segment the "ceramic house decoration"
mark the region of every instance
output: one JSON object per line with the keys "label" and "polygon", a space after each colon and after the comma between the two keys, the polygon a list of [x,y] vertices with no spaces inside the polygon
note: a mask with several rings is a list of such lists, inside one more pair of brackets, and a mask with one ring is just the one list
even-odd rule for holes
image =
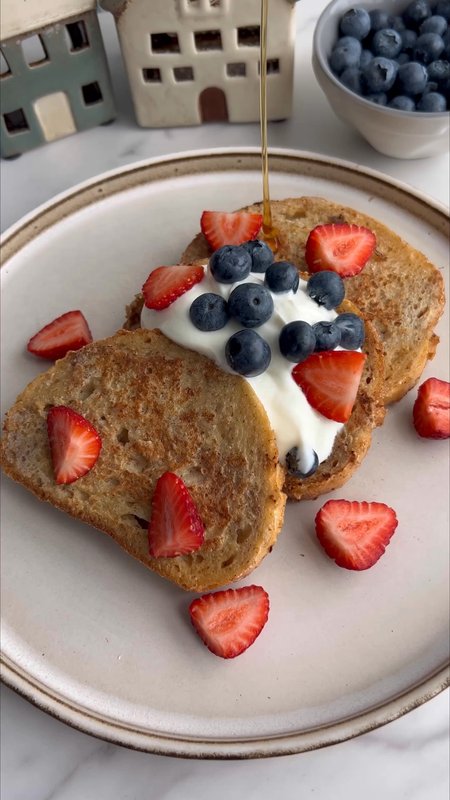
{"label": "ceramic house decoration", "polygon": [[1,128],[1,153],[3,157],[11,157],[44,143],[111,120],[115,115],[110,79],[94,0],[1,0],[0,36],[1,64],[0,86],[1,90],[0,118]]}
{"label": "ceramic house decoration", "polygon": [[[213,121],[248,122],[259,120],[259,77],[261,0],[100,0],[102,7],[114,13],[138,123],[144,127],[194,125]],[[294,49],[294,14],[295,0],[269,0],[268,12],[267,61],[268,85],[268,119],[284,119],[291,114]]]}

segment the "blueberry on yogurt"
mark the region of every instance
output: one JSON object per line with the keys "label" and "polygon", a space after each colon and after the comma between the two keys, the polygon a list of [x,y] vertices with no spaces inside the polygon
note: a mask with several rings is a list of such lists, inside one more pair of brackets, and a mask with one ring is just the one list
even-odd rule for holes
{"label": "blueberry on yogurt", "polygon": [[223,328],[226,324],[229,318],[229,314],[226,300],[220,295],[210,292],[199,295],[193,302],[190,307],[189,312],[190,320],[197,329],[203,331],[214,331]]}
{"label": "blueberry on yogurt", "polygon": [[334,322],[336,327],[340,330],[340,343],[343,348],[347,350],[357,350],[363,346],[365,335],[364,320],[355,314],[350,312],[346,312],[338,315]]}
{"label": "blueberry on yogurt", "polygon": [[273,251],[271,249],[266,243],[260,240],[253,240],[245,243],[241,246],[250,254],[252,261],[251,272],[264,273],[269,266],[273,263],[274,257]]}
{"label": "blueberry on yogurt", "polygon": [[224,245],[213,253],[209,261],[209,266],[211,273],[217,282],[224,283],[234,283],[243,280],[249,275],[252,264],[251,256],[243,246],[228,245]]}
{"label": "blueberry on yogurt", "polygon": [[306,459],[298,447],[293,446],[288,452],[285,459],[287,471],[292,477],[301,478],[306,478],[312,475],[317,469],[319,465],[319,461],[317,453],[313,450],[309,459]]}
{"label": "blueberry on yogurt", "polygon": [[299,363],[305,359],[314,352],[316,345],[316,338],[312,326],[305,321],[297,320],[284,325],[279,336],[279,345],[280,351],[285,358],[294,363]]}
{"label": "blueberry on yogurt", "polygon": [[284,261],[274,262],[267,270],[265,274],[265,283],[272,292],[277,293],[283,293],[292,290],[295,294],[299,285],[299,277],[298,272],[295,266],[289,262]]}
{"label": "blueberry on yogurt", "polygon": [[257,327],[265,323],[272,316],[274,305],[272,296],[266,287],[259,283],[242,283],[235,288],[231,293],[228,300],[228,309],[231,316],[247,328],[252,328]]}
{"label": "blueberry on yogurt", "polygon": [[343,280],[337,273],[330,270],[323,270],[312,275],[309,279],[307,283],[306,291],[310,298],[314,300],[318,305],[323,306],[329,310],[337,307],[343,301],[345,294],[345,289]]}
{"label": "blueberry on yogurt", "polygon": [[316,338],[315,351],[318,352],[330,350],[334,350],[341,342],[341,332],[339,327],[335,325],[334,321],[320,321],[312,326],[315,337]]}
{"label": "blueberry on yogurt", "polygon": [[233,371],[246,377],[255,377],[263,373],[269,366],[271,359],[271,351],[267,342],[255,331],[251,329],[245,329],[239,331],[231,336],[227,342],[225,348],[225,356],[228,364]]}

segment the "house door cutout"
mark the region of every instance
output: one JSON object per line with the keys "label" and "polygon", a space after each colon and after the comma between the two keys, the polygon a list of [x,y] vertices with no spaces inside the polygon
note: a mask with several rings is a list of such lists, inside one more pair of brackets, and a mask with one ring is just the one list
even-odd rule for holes
{"label": "house door cutout", "polygon": [[35,112],[41,126],[45,140],[49,142],[58,139],[76,132],[76,126],[66,94],[63,92],[56,92],[42,97],[35,101],[34,106]]}
{"label": "house door cutout", "polygon": [[208,87],[202,91],[199,97],[199,102],[201,121],[205,123],[210,122],[221,122],[228,121],[228,111],[225,93],[222,89],[215,87]]}

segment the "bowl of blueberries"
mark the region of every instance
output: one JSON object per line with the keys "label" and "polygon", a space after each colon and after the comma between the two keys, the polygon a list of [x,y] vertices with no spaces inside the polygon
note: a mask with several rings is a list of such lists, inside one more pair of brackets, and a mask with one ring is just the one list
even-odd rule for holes
{"label": "bowl of blueberries", "polygon": [[322,13],[315,29],[313,47],[313,66],[316,77],[336,115],[354,127],[379,152],[395,158],[423,158],[447,152],[450,140],[450,0],[383,0],[362,0],[356,6],[347,0],[333,0]]}

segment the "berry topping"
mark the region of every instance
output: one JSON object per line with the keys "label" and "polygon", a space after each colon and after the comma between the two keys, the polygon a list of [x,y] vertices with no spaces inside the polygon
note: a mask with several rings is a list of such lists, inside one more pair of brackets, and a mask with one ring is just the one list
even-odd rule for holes
{"label": "berry topping", "polygon": [[243,283],[234,288],[229,297],[228,305],[229,312],[231,316],[247,328],[252,328],[260,326],[268,320],[272,314],[274,308],[274,304],[271,293],[262,284],[250,283]]}
{"label": "berry topping", "polygon": [[282,329],[279,338],[279,345],[281,354],[290,361],[296,363],[303,361],[314,352],[316,344],[316,338],[312,326],[305,321],[298,320],[286,324]]}
{"label": "berry topping", "polygon": [[189,313],[191,321],[196,328],[202,331],[212,331],[221,329],[225,326],[229,318],[229,314],[226,300],[220,295],[213,293],[204,293],[196,298],[190,306]]}
{"label": "berry topping", "polygon": [[47,430],[55,480],[57,484],[70,484],[90,471],[97,461],[102,445],[100,436],[90,422],[71,408],[64,406],[54,406],[49,411],[47,417]]}
{"label": "berry topping", "polygon": [[77,350],[92,341],[92,336],[85,318],[80,310],[72,310],[60,316],[45,326],[29,340],[27,347],[28,351],[42,358],[53,360],[64,357],[68,352]]}
{"label": "berry topping", "polygon": [[201,229],[208,243],[212,250],[216,250],[226,244],[230,244],[239,245],[255,238],[260,230],[262,225],[262,215],[249,212],[227,212],[205,211],[201,215]]}
{"label": "berry topping", "polygon": [[233,658],[244,652],[257,638],[267,621],[269,610],[269,598],[263,587],[252,585],[235,589],[229,589],[205,595],[194,600],[189,607],[189,611],[192,623],[197,632],[204,643],[212,653],[223,658]]}
{"label": "berry topping", "polygon": [[307,294],[319,305],[324,307],[329,310],[337,307],[343,301],[345,294],[345,289],[343,281],[339,275],[335,272],[327,270],[323,270],[314,274],[309,278],[306,289]]}
{"label": "berry topping", "polygon": [[334,560],[337,565],[352,570],[365,570],[374,565],[384,553],[385,549],[397,527],[398,521],[394,510],[385,504],[377,502],[362,502],[342,500],[328,500],[315,517],[316,534],[327,555]]}
{"label": "berry topping", "polygon": [[299,478],[306,478],[312,475],[317,469],[319,465],[319,461],[317,453],[313,450],[308,460],[306,459],[304,453],[301,452],[299,448],[294,446],[294,447],[290,449],[286,455],[286,468],[291,476]]}
{"label": "berry topping", "polygon": [[146,281],[142,289],[145,306],[150,309],[159,310],[165,309],[169,306],[177,299],[202,280],[204,276],[204,270],[202,266],[192,265],[177,265],[173,266],[161,266],[152,271]]}
{"label": "berry topping", "polygon": [[347,422],[350,417],[357,394],[360,380],[366,358],[365,354],[343,350],[339,351],[332,351],[313,354],[293,368],[292,373],[293,378],[303,391],[308,401],[313,408],[327,418],[343,423]]}
{"label": "berry topping", "polygon": [[227,341],[225,349],[225,354],[227,362],[232,370],[246,377],[254,377],[263,373],[269,366],[271,359],[271,352],[268,343],[255,331],[251,329],[246,329],[237,332]]}
{"label": "berry topping", "polygon": [[243,246],[249,253],[252,259],[251,272],[262,273],[273,263],[274,255],[270,247],[264,242],[260,240],[253,240],[243,244]]}
{"label": "berry topping", "polygon": [[289,262],[284,261],[275,262],[266,270],[265,277],[265,283],[273,293],[281,293],[291,291],[296,292],[299,285],[299,275],[295,266]]}
{"label": "berry topping", "polygon": [[204,526],[191,495],[181,478],[171,472],[165,472],[157,481],[152,500],[151,513],[148,529],[149,553],[153,558],[181,556],[192,552],[200,548],[204,539]]}
{"label": "berry topping", "polygon": [[342,277],[349,277],[359,273],[372,255],[376,246],[376,238],[373,232],[364,227],[346,223],[338,224],[331,223],[317,226],[310,232],[306,243],[305,254],[306,261],[309,271],[313,273],[325,270],[331,270],[336,272]]}
{"label": "berry topping", "polygon": [[234,283],[245,279],[249,274],[251,269],[252,263],[251,257],[247,250],[242,246],[224,245],[215,252],[211,257],[209,261],[209,266],[211,273],[217,282],[222,283]]}
{"label": "berry topping", "polygon": [[347,350],[357,350],[363,346],[365,335],[364,322],[362,318],[351,312],[348,312],[338,315],[334,322],[340,331],[341,337],[340,343],[341,347]]}
{"label": "berry topping", "polygon": [[413,420],[415,429],[420,436],[425,438],[442,439],[449,438],[450,434],[450,383],[436,378],[429,378],[419,387],[417,397],[413,409]]}
{"label": "berry topping", "polygon": [[322,321],[312,325],[316,340],[315,350],[318,352],[329,350],[333,350],[340,344],[341,338],[341,333],[339,327],[332,321]]}

